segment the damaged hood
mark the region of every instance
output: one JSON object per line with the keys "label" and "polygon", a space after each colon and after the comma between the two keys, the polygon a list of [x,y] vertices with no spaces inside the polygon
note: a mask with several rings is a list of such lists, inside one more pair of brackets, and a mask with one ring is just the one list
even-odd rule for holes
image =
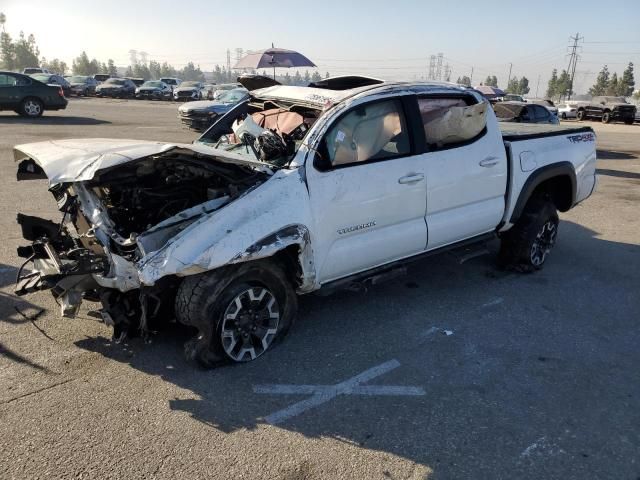
{"label": "damaged hood", "polygon": [[249,160],[245,157],[240,155],[222,151],[203,145],[156,142],[150,141],[110,139],[98,138],[94,139],[79,139],[48,141],[14,146],[14,157],[17,162],[31,157],[43,170],[49,179],[50,185],[62,183],[86,181],[91,180],[97,172],[146,157],[163,153],[175,149],[183,149],[209,156],[223,162],[247,165],[268,173],[272,173],[271,169],[264,163]]}

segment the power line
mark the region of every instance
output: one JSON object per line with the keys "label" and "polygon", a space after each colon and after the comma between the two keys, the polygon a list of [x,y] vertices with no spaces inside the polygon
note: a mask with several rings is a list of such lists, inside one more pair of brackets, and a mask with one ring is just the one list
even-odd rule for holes
{"label": "power line", "polygon": [[578,32],[574,37],[570,37],[570,40],[573,40],[573,46],[571,47],[571,51],[568,69],[567,71],[570,75],[570,83],[569,87],[567,100],[570,100],[573,92],[575,72],[579,56],[577,52],[578,46],[578,42],[585,39],[584,37],[580,37]]}

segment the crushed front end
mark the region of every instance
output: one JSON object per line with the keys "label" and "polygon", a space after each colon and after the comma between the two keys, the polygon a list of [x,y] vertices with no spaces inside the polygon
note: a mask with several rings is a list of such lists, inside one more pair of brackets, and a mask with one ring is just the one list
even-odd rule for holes
{"label": "crushed front end", "polygon": [[[42,290],[50,290],[65,317],[75,316],[84,300],[101,303],[100,312],[105,323],[113,326],[116,340],[139,330],[145,336],[151,323],[173,318],[174,295],[181,278],[168,275],[150,284],[141,283],[139,266],[192,225],[215,212],[266,180],[269,175],[248,166],[221,162],[194,152],[176,149],[130,159],[133,153],[121,150],[116,153],[96,153],[75,161],[81,164],[58,171],[60,152],[54,149],[50,155],[51,163],[19,154],[18,180],[45,178],[50,179],[50,188],[62,217],[60,222],[22,214],[17,217],[24,238],[31,243],[18,248],[18,255],[25,260],[17,277],[16,294],[23,295]],[[97,169],[90,175],[73,175],[69,170],[85,173],[90,166]],[[108,167],[101,169],[95,162],[102,162]]]}

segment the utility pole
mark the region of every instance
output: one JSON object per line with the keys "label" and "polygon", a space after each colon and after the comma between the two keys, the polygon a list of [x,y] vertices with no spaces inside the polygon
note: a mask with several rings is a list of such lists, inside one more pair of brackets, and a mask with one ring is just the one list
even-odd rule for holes
{"label": "utility pole", "polygon": [[433,80],[435,79],[436,65],[436,56],[431,54],[430,58],[428,80]]}
{"label": "utility pole", "polygon": [[569,90],[567,96],[567,100],[570,100],[573,92],[574,80],[577,63],[579,56],[577,53],[578,46],[578,42],[584,40],[584,37],[580,37],[578,32],[576,35],[569,38],[573,41],[573,45],[569,48],[571,48],[568,71],[570,79]]}
{"label": "utility pole", "polygon": [[474,85],[473,84],[473,78],[474,68],[472,65],[471,69],[470,78],[470,86]]}
{"label": "utility pole", "polygon": [[507,85],[507,89],[509,88],[510,78],[511,78],[512,68],[513,64],[512,63],[508,64],[510,65],[508,79]]}
{"label": "utility pole", "polygon": [[539,74],[538,77],[536,89],[536,93],[535,97],[538,98],[538,91],[540,82],[540,78],[541,78]]}
{"label": "utility pole", "polygon": [[442,81],[442,71],[443,53],[438,53],[435,79],[438,81]]}

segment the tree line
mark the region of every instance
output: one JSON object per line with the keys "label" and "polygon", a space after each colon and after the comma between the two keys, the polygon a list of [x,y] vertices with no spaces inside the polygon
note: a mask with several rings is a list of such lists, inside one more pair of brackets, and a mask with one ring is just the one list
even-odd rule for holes
{"label": "tree line", "polygon": [[[69,73],[80,75],[108,74],[115,77],[120,74],[112,58],[103,63],[95,58],[90,58],[85,51],[73,60],[70,68],[65,62],[57,58],[49,60],[41,56],[33,33],[27,36],[21,31],[17,39],[13,39],[5,30],[6,16],[0,12],[0,25],[2,29],[0,36],[0,68],[12,71],[19,71],[29,67],[41,67],[64,76]],[[204,72],[192,62],[188,62],[183,68],[177,68],[166,62],[161,63],[153,60],[146,62],[136,60],[126,68],[124,76],[132,78],[143,78],[147,80],[169,77],[177,77],[187,81],[205,81]],[[316,70],[312,75],[307,71],[303,74],[297,71],[292,75],[288,73],[277,76],[277,80],[286,85],[305,85],[312,81],[318,81],[323,78]],[[239,73],[225,68],[215,64],[211,80],[216,83],[226,83],[235,82]],[[256,73],[254,70],[246,73]],[[327,72],[325,78],[330,77]]]}

